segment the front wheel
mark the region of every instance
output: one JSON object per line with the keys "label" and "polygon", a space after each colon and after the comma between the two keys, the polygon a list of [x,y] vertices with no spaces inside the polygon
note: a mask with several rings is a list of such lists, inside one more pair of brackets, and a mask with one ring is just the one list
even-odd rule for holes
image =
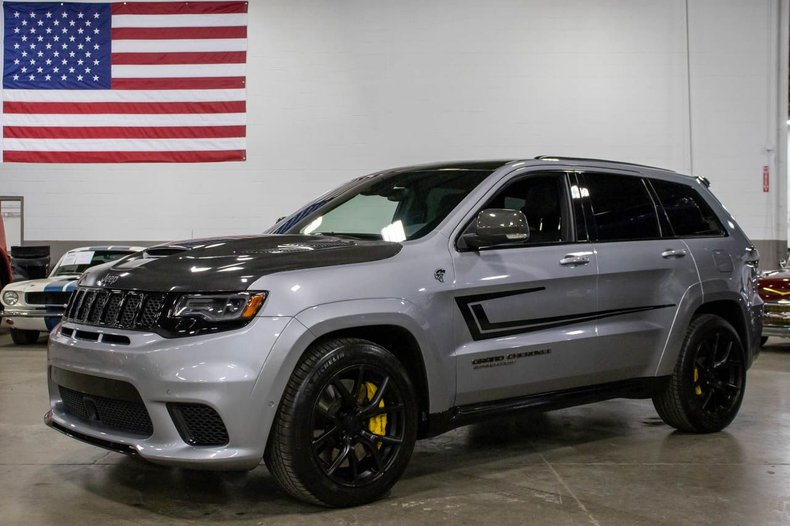
{"label": "front wheel", "polygon": [[28,345],[35,344],[38,340],[39,335],[39,331],[15,329],[10,330],[12,340],[15,344],[22,345]]}
{"label": "front wheel", "polygon": [[705,314],[697,317],[690,324],[674,371],[668,382],[653,395],[653,403],[661,418],[669,425],[683,431],[699,433],[717,432],[728,426],[736,416],[743,400],[746,377],[744,353],[738,334],[728,322],[716,315]]}
{"label": "front wheel", "polygon": [[416,440],[417,412],[414,391],[408,374],[398,359],[384,348],[366,340],[343,338],[331,340],[312,346],[300,360],[286,387],[267,446],[265,461],[270,471],[284,490],[294,497],[317,504],[335,507],[360,505],[374,500],[386,493],[402,474],[411,455]]}

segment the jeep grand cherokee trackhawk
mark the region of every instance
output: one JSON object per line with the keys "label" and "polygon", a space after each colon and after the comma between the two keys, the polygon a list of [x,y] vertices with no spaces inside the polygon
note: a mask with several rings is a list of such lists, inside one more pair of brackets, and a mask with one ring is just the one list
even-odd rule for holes
{"label": "jeep grand cherokee trackhawk", "polygon": [[194,240],[152,248],[85,273],[49,343],[48,374],[51,408],[45,422],[73,438],[163,464],[202,469],[253,469],[263,459],[283,489],[297,498],[331,507],[366,503],[384,494],[402,475],[417,439],[487,418],[527,410],[544,410],[618,397],[651,398],[664,422],[685,432],[719,432],[734,419],[743,399],[747,371],[759,349],[762,303],[755,291],[757,252],[702,179],[639,165],[581,159],[541,157],[518,161],[445,163],[389,170],[353,180],[280,221],[267,235]]}

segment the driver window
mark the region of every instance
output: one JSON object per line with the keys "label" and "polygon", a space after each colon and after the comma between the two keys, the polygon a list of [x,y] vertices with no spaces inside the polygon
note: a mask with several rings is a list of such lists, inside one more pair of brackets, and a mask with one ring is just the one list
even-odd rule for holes
{"label": "driver window", "polygon": [[570,236],[566,225],[567,221],[566,204],[564,185],[562,176],[558,174],[542,175],[525,177],[507,185],[501,190],[486,204],[484,208],[502,208],[518,210],[524,213],[527,219],[530,235],[526,244],[542,244],[568,242]]}

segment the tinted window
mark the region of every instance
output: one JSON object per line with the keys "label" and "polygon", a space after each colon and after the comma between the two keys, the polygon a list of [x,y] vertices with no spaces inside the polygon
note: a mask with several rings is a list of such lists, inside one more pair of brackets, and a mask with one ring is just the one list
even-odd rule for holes
{"label": "tinted window", "polygon": [[656,180],[652,180],[651,183],[666,213],[675,235],[682,237],[705,236],[720,236],[725,235],[724,229],[712,210],[695,189],[687,185]]}
{"label": "tinted window", "polygon": [[568,240],[568,236],[565,218],[567,214],[563,213],[566,208],[565,186],[561,175],[539,175],[524,178],[510,184],[498,192],[483,208],[502,208],[518,210],[523,212],[527,218],[530,234],[527,244],[537,244],[562,242]]}
{"label": "tinted window", "polygon": [[612,240],[647,239],[659,237],[659,228],[655,206],[642,180],[637,177],[594,173],[585,175],[585,192],[589,197],[597,233],[596,239],[601,241]]}

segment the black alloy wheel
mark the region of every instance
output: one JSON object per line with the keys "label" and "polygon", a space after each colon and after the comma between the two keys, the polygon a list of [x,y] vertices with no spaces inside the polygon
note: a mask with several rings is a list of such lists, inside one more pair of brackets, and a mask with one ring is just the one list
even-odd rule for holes
{"label": "black alloy wheel", "polygon": [[406,423],[405,407],[402,393],[387,371],[371,365],[362,364],[350,366],[338,372],[328,381],[316,400],[312,413],[310,426],[313,430],[311,449],[314,459],[325,475],[337,484],[353,487],[364,486],[382,477],[403,446]]}
{"label": "black alloy wheel", "polygon": [[285,389],[269,438],[264,458],[270,471],[283,489],[294,497],[316,504],[333,507],[353,506],[370,502],[384,495],[401,476],[411,455],[416,439],[418,410],[411,380],[402,363],[389,351],[372,342],[354,338],[340,338],[320,342],[310,347],[300,359]]}
{"label": "black alloy wheel", "polygon": [[719,328],[711,331],[707,337],[697,345],[693,362],[693,385],[695,398],[694,403],[703,413],[715,417],[731,414],[735,405],[740,403],[745,378],[744,371],[744,365],[740,350],[740,345],[735,336],[725,330]]}
{"label": "black alloy wheel", "polygon": [[659,414],[666,423],[683,431],[703,433],[720,431],[729,425],[738,413],[744,394],[746,375],[744,352],[739,336],[730,324],[716,315],[706,314],[694,319],[689,327],[673,374],[666,384],[653,397],[654,404]]}

